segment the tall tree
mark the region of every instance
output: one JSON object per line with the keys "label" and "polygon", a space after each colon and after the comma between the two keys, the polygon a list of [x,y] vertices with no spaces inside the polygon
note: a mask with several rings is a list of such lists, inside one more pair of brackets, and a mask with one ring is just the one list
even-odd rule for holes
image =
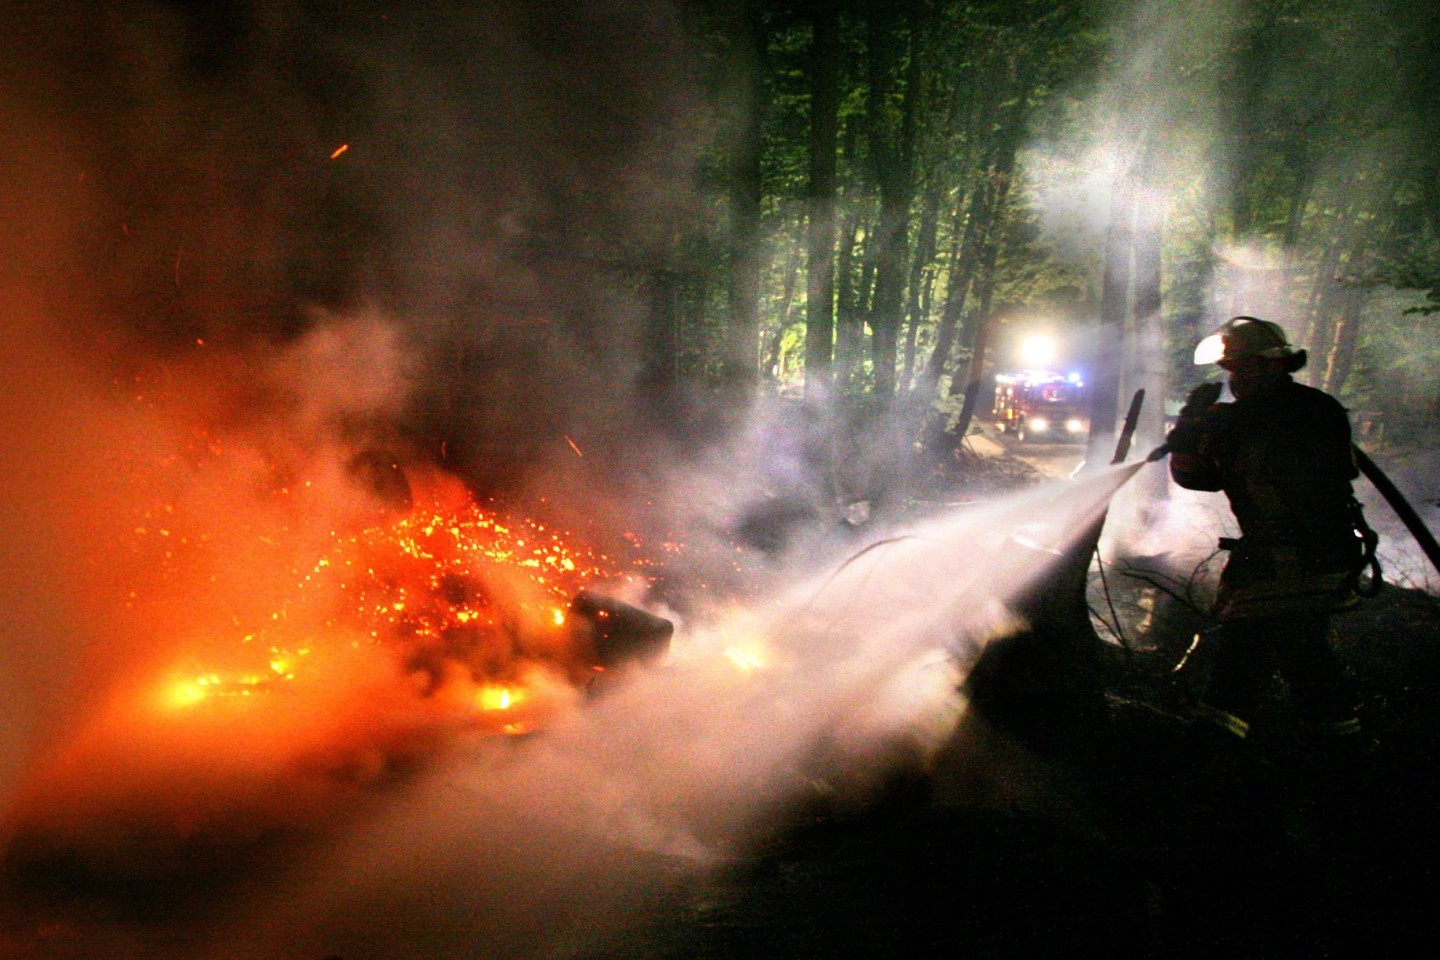
{"label": "tall tree", "polygon": [[[950,281],[936,345],[921,386],[932,394],[950,357],[957,319],[964,313],[970,355],[968,363],[952,378],[950,394],[964,391],[964,401],[952,434],[956,437],[966,436],[985,381],[991,335],[991,308],[1001,236],[1008,212],[1017,156],[1024,137],[1026,115],[1034,74],[1027,61],[1013,52],[998,61],[995,88],[1003,92],[1003,99],[995,105],[996,113],[980,151],[986,160],[971,194],[963,242]],[[975,302],[966,310],[967,294],[974,284]]]}
{"label": "tall tree", "polygon": [[840,86],[839,63],[839,11],[836,4],[818,0],[810,5],[812,36],[809,64],[810,96],[808,211],[808,242],[805,388],[807,397],[825,396],[831,383],[835,322],[835,214]]}
{"label": "tall tree", "polygon": [[1124,336],[1134,252],[1134,190],[1129,170],[1125,169],[1118,174],[1112,187],[1110,223],[1107,228],[1099,322],[1093,334],[1090,382],[1090,428],[1087,444],[1086,462],[1093,467],[1109,462],[1116,435],[1115,427],[1118,414],[1124,346]]}
{"label": "tall tree", "polygon": [[[871,172],[880,196],[880,212],[875,234],[875,283],[869,315],[873,339],[874,391],[884,397],[895,393],[898,343],[907,270],[910,204],[913,198],[913,163],[917,115],[921,93],[918,65],[923,33],[915,28],[916,0],[868,0],[866,7],[867,37],[867,63],[866,122]],[[900,86],[898,110],[892,103],[897,82]]]}
{"label": "tall tree", "polygon": [[[1147,162],[1143,169],[1152,176],[1144,179],[1138,192],[1135,213],[1133,255],[1134,289],[1131,324],[1132,357],[1121,403],[1127,404],[1137,390],[1144,390],[1146,399],[1141,409],[1135,439],[1150,450],[1162,442],[1165,428],[1164,407],[1166,388],[1163,313],[1162,249],[1164,232],[1164,208],[1159,185],[1153,182],[1153,166]],[[1158,482],[1152,493],[1164,487],[1163,474],[1147,473],[1150,482]]]}
{"label": "tall tree", "polygon": [[725,382],[753,386],[758,374],[761,284],[763,268],[763,246],[761,240],[762,166],[764,113],[763,82],[767,37],[760,0],[742,0],[733,14],[736,19],[733,61],[743,81],[744,110],[733,158],[731,201],[732,231],[728,295],[730,323],[722,366]]}
{"label": "tall tree", "polygon": [[1323,377],[1319,386],[1326,391],[1335,394],[1341,391],[1349,374],[1358,342],[1361,322],[1370,291],[1366,285],[1354,284],[1344,290],[1339,311],[1334,324],[1333,333],[1323,358]]}
{"label": "tall tree", "polygon": [[[957,190],[950,251],[948,256],[946,290],[933,348],[915,391],[921,396],[933,396],[950,360],[983,243],[988,235],[992,220],[990,212],[996,199],[998,183],[988,175],[989,168],[998,158],[994,150],[995,136],[983,136],[984,132],[1003,130],[1004,126],[996,122],[997,99],[1006,64],[1004,58],[990,58],[988,70],[973,87],[973,95],[963,98],[971,105],[963,135],[963,145],[967,156],[980,156],[979,173],[964,171],[969,177],[968,189]],[[952,102],[959,103],[961,89],[971,94],[972,88],[958,85]]]}
{"label": "tall tree", "polygon": [[930,177],[923,194],[917,238],[908,281],[908,299],[905,313],[907,321],[901,385],[904,390],[913,390],[919,343],[919,333],[929,312],[937,266],[936,261],[941,203],[944,185],[939,177]]}

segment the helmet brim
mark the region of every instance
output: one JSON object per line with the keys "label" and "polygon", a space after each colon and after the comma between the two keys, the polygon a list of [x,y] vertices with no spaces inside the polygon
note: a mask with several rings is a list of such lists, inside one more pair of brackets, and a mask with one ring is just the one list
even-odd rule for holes
{"label": "helmet brim", "polygon": [[1225,350],[1223,339],[1221,333],[1214,333],[1201,340],[1197,345],[1194,352],[1194,365],[1213,365],[1223,358]]}
{"label": "helmet brim", "polygon": [[1195,365],[1211,365],[1226,360],[1238,360],[1247,357],[1255,357],[1267,359],[1287,359],[1301,352],[1287,345],[1282,345],[1255,351],[1227,354],[1223,333],[1217,332],[1202,339],[1195,348],[1193,361]]}

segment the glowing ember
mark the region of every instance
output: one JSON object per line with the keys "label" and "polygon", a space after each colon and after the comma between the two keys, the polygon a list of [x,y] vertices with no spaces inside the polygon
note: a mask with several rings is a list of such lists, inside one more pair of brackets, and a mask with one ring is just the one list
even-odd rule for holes
{"label": "glowing ember", "polygon": [[477,697],[477,703],[480,709],[486,711],[504,711],[519,703],[524,697],[523,691],[513,691],[508,687],[485,686],[481,688]]}
{"label": "glowing ember", "polygon": [[757,644],[730,646],[723,651],[724,656],[738,669],[743,673],[751,673],[761,670],[767,665],[768,659],[764,650]]}
{"label": "glowing ember", "polygon": [[175,683],[166,690],[164,702],[168,706],[175,709],[182,709],[199,703],[206,698],[206,689],[197,681],[179,681]]}
{"label": "glowing ember", "polygon": [[456,483],[440,483],[416,498],[408,514],[348,535],[334,534],[332,548],[298,573],[295,588],[255,631],[244,635],[239,643],[263,650],[267,668],[228,675],[207,672],[172,683],[163,701],[172,709],[185,709],[219,697],[245,697],[292,681],[303,686],[325,679],[312,650],[371,647],[388,658],[422,696],[444,703],[469,702],[476,723],[514,733],[526,727],[511,716],[516,708],[543,695],[530,687],[549,685],[535,677],[554,677],[574,688],[590,677],[595,653],[587,636],[567,623],[567,604],[590,582],[615,579],[614,560],[570,544],[558,533],[538,523],[504,520],[476,504]]}

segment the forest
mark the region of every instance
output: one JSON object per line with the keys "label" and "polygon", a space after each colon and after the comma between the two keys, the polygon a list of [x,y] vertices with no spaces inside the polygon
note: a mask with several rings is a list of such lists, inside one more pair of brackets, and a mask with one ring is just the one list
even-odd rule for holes
{"label": "forest", "polygon": [[1365,443],[1420,442],[1436,421],[1434,310],[1440,309],[1440,28],[1414,0],[1224,0],[1180,5],[1150,0],[775,0],[459,5],[447,2],[320,4],[273,16],[252,3],[172,0],[102,14],[19,2],[5,74],[12,128],[30,131],[10,165],[21,219],[68,224],[63,232],[33,232],[25,254],[44,259],[24,278],[82,342],[106,341],[112,373],[150,377],[149,358],[286,343],[337,318],[369,315],[399,329],[419,371],[407,410],[374,428],[423,459],[441,449],[483,489],[504,492],[571,468],[577,448],[593,475],[635,474],[635,450],[659,436],[659,459],[706,450],[758,398],[802,399],[807,416],[899,454],[943,463],[985,403],[989,377],[1021,364],[1020,344],[1041,333],[1058,345],[1054,360],[1091,384],[1092,444],[1108,451],[1111,419],[1146,388],[1139,440],[1157,442],[1163,416],[1204,374],[1188,361],[1195,341],[1234,313],[1276,320],[1311,356],[1303,377],[1343,399]]}
{"label": "forest", "polygon": [[1042,330],[1061,340],[1063,362],[1085,371],[1095,387],[1096,425],[1138,386],[1175,401],[1200,377],[1188,360],[1194,343],[1231,314],[1249,313],[1280,321],[1310,353],[1309,382],[1344,397],[1364,429],[1412,439],[1436,423],[1434,310],[1440,309],[1440,163],[1432,148],[1440,122],[1436,26],[1411,2],[1356,4],[1316,0],[1189,4],[1037,1],[754,3],[704,10],[699,47],[719,136],[701,171],[713,190],[703,216],[675,237],[656,314],[673,375],[684,380],[751,375],[777,390],[896,408],[953,432],[971,385],[1018,363],[1021,337]]}

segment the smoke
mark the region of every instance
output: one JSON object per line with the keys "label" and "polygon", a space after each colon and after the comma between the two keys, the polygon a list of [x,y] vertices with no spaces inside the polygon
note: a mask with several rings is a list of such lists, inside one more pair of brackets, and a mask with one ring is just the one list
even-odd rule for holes
{"label": "smoke", "polygon": [[[1310,358],[1299,379],[1332,391],[1350,408],[1358,442],[1401,474],[1406,493],[1422,505],[1435,498],[1410,462],[1427,463],[1430,455],[1402,451],[1429,446],[1434,424],[1433,370],[1439,345],[1426,318],[1411,313],[1426,301],[1422,291],[1401,289],[1411,245],[1423,246],[1427,151],[1417,146],[1415,132],[1431,128],[1411,90],[1425,72],[1424,29],[1400,6],[1305,5],[1292,11],[1225,0],[1179,5],[1136,0],[1112,5],[1100,68],[1061,97],[1064,120],[1028,146],[1025,164],[1038,215],[1052,249],[1099,277],[1117,195],[1137,198],[1137,224],[1163,224],[1164,360],[1148,354],[1144,317],[1129,327],[1139,382],[1125,386],[1147,388],[1146,412],[1174,411],[1191,385],[1216,373],[1189,363],[1195,342],[1230,316],[1244,313],[1278,321]],[[1228,517],[1181,491],[1156,489],[1117,501],[1106,543],[1144,558],[1169,553],[1176,564],[1196,569],[1211,551],[1189,531],[1219,532]],[[1424,585],[1432,581],[1405,532],[1364,482],[1356,484],[1399,582]],[[1358,330],[1358,340],[1347,344],[1339,334]]]}
{"label": "smoke", "polygon": [[935,520],[865,551],[838,568],[718,618],[683,625],[667,665],[637,673],[528,741],[452,742],[443,765],[388,793],[332,844],[295,864],[285,879],[226,917],[224,941],[209,956],[306,956],[376,952],[395,957],[472,956],[478,945],[494,957],[552,956],[592,949],[647,921],[663,898],[731,860],[802,810],[871,802],[895,771],[920,768],[951,732],[962,708],[956,690],[965,663],[1014,620],[1006,601],[1045,574],[1043,560],[1098,516],[1110,494],[1134,471],[1127,467],[1076,487],[1052,487],[998,506]]}
{"label": "smoke", "polygon": [[[541,736],[516,741],[465,735],[392,668],[343,633],[323,666],[330,693],[315,700],[266,702],[261,723],[220,715],[185,727],[149,710],[150,685],[188,658],[206,670],[345,532],[387,516],[405,496],[395,468],[449,467],[477,488],[618,535],[640,520],[662,530],[697,505],[713,533],[732,525],[737,503],[803,482],[804,452],[784,460],[771,486],[740,466],[716,480],[705,462],[674,469],[682,500],[657,462],[678,446],[656,436],[638,343],[674,234],[700,204],[693,173],[707,138],[674,8],[620,1],[598,5],[492,4],[461,12],[448,6],[124,3],[94,11],[7,4],[0,104],[7,130],[0,193],[13,232],[3,262],[3,362],[12,386],[0,407],[4,477],[0,623],[7,701],[1,795],[10,840],[32,828],[59,839],[59,859],[36,860],[49,879],[97,884],[153,923],[17,923],[19,941],[43,927],[53,955],[232,955],[549,956],[622,928],[648,899],[741,851],[798,805],[865,803],[892,769],[921,764],[955,722],[960,666],[1013,619],[1006,603],[1094,518],[1125,472],[911,530],[822,575],[815,555],[741,608],[685,610],[670,664],[634,675],[582,706],[578,693]],[[697,577],[725,567],[719,535],[698,545]]]}
{"label": "smoke", "polygon": [[[1320,377],[1330,348],[1328,324],[1358,286],[1371,293],[1363,318],[1377,351],[1406,331],[1403,310],[1422,301],[1384,285],[1395,282],[1394,261],[1406,256],[1379,224],[1415,226],[1419,210],[1409,196],[1426,155],[1412,140],[1422,119],[1407,101],[1409,14],[1382,4],[1362,10],[1313,4],[1293,14],[1229,0],[1180,5],[1140,1],[1112,4],[1103,59],[1094,75],[1071,87],[1062,98],[1064,121],[1028,147],[1026,166],[1048,240],[1056,250],[1097,274],[1116,194],[1134,193],[1141,224],[1162,224],[1165,232],[1166,327],[1176,374],[1189,381],[1179,362],[1192,341],[1236,313],[1279,321],[1311,355],[1313,376]],[[1351,389],[1388,392],[1368,379]],[[1395,31],[1405,39],[1389,45],[1375,39]]]}
{"label": "smoke", "polygon": [[[505,3],[462,12],[450,4],[122,3],[93,8],[5,2],[0,87],[6,142],[0,149],[0,204],[5,214],[3,358],[9,390],[0,408],[5,476],[6,675],[23,691],[5,743],[21,745],[97,693],[83,677],[146,669],[149,648],[135,633],[183,636],[195,627],[145,604],[145,575],[192,579],[193,606],[244,619],[278,577],[332,528],[374,508],[389,463],[441,463],[482,490],[594,523],[597,538],[616,537],[645,512],[620,510],[626,485],[657,485],[635,344],[648,303],[643,287],[696,202],[692,168],[705,140],[677,12],[666,5]],[[184,539],[190,568],[164,554]],[[214,524],[231,539],[196,546]]]}
{"label": "smoke", "polygon": [[124,377],[146,360],[190,351],[198,340],[217,355],[286,343],[334,316],[383,315],[418,366],[412,393],[385,414],[412,457],[444,462],[490,493],[524,493],[569,505],[576,489],[643,487],[655,482],[654,397],[644,395],[644,331],[654,307],[653,278],[672,268],[678,224],[694,223],[704,198],[695,169],[712,133],[679,7],[654,3],[550,4],[519,0],[463,10],[452,5],[125,2],[89,12],[21,2],[7,4],[5,107],[13,113],[7,163],[25,166],[28,183],[8,198],[18,223],[55,232],[48,250],[20,250],[33,269],[29,281],[69,343]]}
{"label": "smoke", "polygon": [[[115,385],[47,350],[44,324],[20,325],[9,359],[45,358],[18,403],[7,405],[6,448],[29,477],[5,552],[7,587],[14,586],[6,650],[16,656],[17,714],[10,735],[34,763],[8,824],[21,840],[53,841],[127,908],[157,910],[161,919],[131,928],[81,923],[63,928],[86,946],[110,942],[115,954],[303,957],[379,950],[389,956],[515,956],[546,956],[624,932],[657,897],[745,850],[801,807],[866,804],[894,771],[922,767],[957,719],[962,665],[1014,619],[1008,606],[1098,514],[1130,469],[936,521],[877,543],[835,570],[816,574],[814,558],[749,603],[684,619],[667,666],[634,674],[583,705],[576,696],[543,733],[521,742],[467,736],[444,718],[445,702],[424,702],[390,664],[341,645],[323,665],[328,696],[260,704],[264,714],[134,719],[149,686],[182,653],[204,665],[224,656],[245,624],[264,617],[333,534],[394,509],[383,488],[347,467],[385,435],[386,412],[404,401],[414,375],[394,327],[366,316],[325,319],[292,343],[228,351],[218,363],[203,345]],[[61,869],[42,846],[40,871]],[[218,863],[226,880],[201,882]]]}
{"label": "smoke", "polygon": [[[623,934],[656,899],[744,851],[800,808],[866,804],[894,771],[921,767],[956,722],[962,666],[1014,618],[1006,603],[1044,573],[1045,563],[1094,519],[1130,469],[929,523],[878,543],[835,570],[815,573],[816,561],[745,606],[684,619],[668,665],[629,676],[594,700],[572,701],[540,735],[517,741],[469,736],[443,721],[387,663],[343,646],[322,666],[330,694],[317,700],[263,702],[264,714],[134,719],[148,684],[180,654],[220,658],[242,625],[264,616],[336,530],[370,522],[395,506],[370,476],[347,468],[386,436],[387,412],[403,404],[415,377],[400,332],[372,316],[329,317],[288,343],[229,349],[217,360],[205,344],[157,363],[131,363],[124,383],[98,382],[89,368],[45,349],[52,335],[44,324],[17,324],[9,360],[44,359],[17,402],[7,406],[6,449],[32,476],[6,548],[6,575],[20,598],[7,650],[19,654],[18,699],[38,714],[10,734],[34,761],[9,825],[21,841],[60,838],[59,854],[39,848],[40,877],[65,876],[69,856],[125,910],[152,911],[149,922],[119,926],[67,917],[49,948],[58,957],[104,944],[113,955],[422,956],[550,956]],[[24,550],[46,559],[28,568]]]}

